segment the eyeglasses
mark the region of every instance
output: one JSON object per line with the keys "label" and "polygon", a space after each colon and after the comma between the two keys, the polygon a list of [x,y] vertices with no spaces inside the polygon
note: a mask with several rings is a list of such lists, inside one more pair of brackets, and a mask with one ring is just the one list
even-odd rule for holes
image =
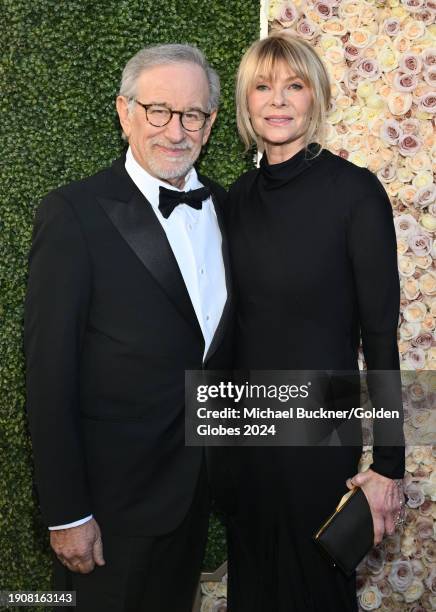
{"label": "eyeglasses", "polygon": [[144,104],[135,99],[133,100],[145,109],[146,118],[149,123],[155,127],[163,127],[170,122],[174,114],[178,114],[180,117],[180,121],[182,126],[186,131],[193,132],[197,131],[203,128],[210,114],[199,110],[195,110],[181,111],[173,110],[167,107],[155,104]]}

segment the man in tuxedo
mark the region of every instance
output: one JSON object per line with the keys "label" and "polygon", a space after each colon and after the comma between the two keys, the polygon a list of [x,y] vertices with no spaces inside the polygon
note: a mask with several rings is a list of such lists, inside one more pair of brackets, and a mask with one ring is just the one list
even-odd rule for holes
{"label": "man in tuxedo", "polygon": [[28,411],[40,504],[55,555],[55,588],[76,590],[79,612],[187,612],[191,609],[207,536],[209,498],[202,448],[184,446],[184,370],[227,367],[230,345],[231,300],[226,243],[222,232],[221,202],[225,192],[219,185],[197,174],[193,166],[207,140],[216,117],[219,97],[219,79],[198,48],[174,44],[146,47],[126,63],[116,104],[123,134],[129,145],[126,155],[95,175],[55,190],[43,199],[35,222],[25,314],[25,345],[27,361]]}

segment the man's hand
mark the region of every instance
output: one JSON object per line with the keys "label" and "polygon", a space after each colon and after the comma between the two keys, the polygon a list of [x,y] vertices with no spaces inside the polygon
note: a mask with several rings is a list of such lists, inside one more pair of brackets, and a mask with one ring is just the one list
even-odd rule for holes
{"label": "man's hand", "polygon": [[50,540],[51,546],[62,564],[72,571],[86,574],[92,571],[96,564],[102,567],[105,563],[103,556],[103,549],[100,529],[97,523],[93,518],[85,523],[76,527],[50,531]]}
{"label": "man's hand", "polygon": [[372,514],[374,529],[374,545],[379,544],[382,540],[384,534],[392,535],[400,517],[404,502],[404,496],[401,488],[397,485],[395,481],[379,474],[370,469],[364,472],[360,472],[351,478],[347,479],[346,484],[350,490],[355,486],[361,487],[368,501]]}

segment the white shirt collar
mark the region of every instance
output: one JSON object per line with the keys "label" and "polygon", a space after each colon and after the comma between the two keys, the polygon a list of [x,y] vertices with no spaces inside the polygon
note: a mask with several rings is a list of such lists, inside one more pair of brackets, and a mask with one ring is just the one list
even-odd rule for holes
{"label": "white shirt collar", "polygon": [[159,187],[162,186],[168,189],[172,189],[178,191],[188,191],[199,188],[203,186],[199,180],[195,168],[191,168],[185,178],[185,184],[183,189],[179,189],[151,175],[138,163],[134,157],[130,147],[129,147],[126,154],[125,168],[130,177],[156,211],[159,204]]}

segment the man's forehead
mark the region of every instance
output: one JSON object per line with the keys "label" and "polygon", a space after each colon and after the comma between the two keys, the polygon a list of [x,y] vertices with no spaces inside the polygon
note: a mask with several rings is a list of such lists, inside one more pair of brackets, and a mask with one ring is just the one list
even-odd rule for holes
{"label": "man's forehead", "polygon": [[200,101],[205,98],[207,100],[209,93],[208,82],[203,69],[199,65],[192,63],[174,63],[158,65],[148,68],[142,71],[137,83],[138,95],[174,97],[192,98],[196,98]]}

